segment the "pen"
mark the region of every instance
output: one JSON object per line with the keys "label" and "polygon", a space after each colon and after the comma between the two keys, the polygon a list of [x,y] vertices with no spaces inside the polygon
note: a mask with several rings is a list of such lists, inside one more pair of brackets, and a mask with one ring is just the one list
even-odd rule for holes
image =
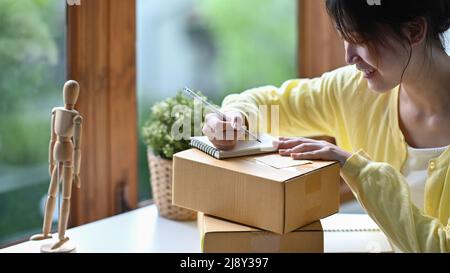
{"label": "pen", "polygon": [[[206,106],[208,109],[212,111],[219,116],[222,120],[226,120],[226,115],[219,110],[210,103],[201,97],[191,90],[189,88],[185,87],[184,89],[183,87],[183,93],[187,96],[193,99],[196,99],[202,102],[202,104]],[[248,134],[254,138],[259,142],[262,143],[262,141],[256,136],[248,130],[245,128],[242,129]]]}

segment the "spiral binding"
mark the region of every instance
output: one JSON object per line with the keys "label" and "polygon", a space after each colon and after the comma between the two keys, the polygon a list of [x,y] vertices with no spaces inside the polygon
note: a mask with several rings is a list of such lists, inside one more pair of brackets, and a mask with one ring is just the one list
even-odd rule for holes
{"label": "spiral binding", "polygon": [[381,232],[381,230],[376,228],[363,228],[361,229],[325,229],[322,231],[327,232]]}
{"label": "spiral binding", "polygon": [[200,141],[195,139],[191,139],[190,144],[191,146],[200,150],[216,158],[218,158],[219,154],[219,150],[216,148],[206,144],[206,143]]}

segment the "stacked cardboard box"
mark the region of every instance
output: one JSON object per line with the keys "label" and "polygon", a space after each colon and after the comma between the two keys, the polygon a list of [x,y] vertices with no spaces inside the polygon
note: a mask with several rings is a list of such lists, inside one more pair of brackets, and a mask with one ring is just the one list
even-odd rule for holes
{"label": "stacked cardboard box", "polygon": [[199,227],[202,237],[202,249],[206,252],[318,252],[323,251],[323,236],[320,225],[317,221],[339,211],[339,166],[337,162],[317,161],[305,165],[283,168],[276,168],[270,165],[261,163],[258,159],[261,155],[236,158],[224,160],[218,160],[196,149],[192,149],[175,154],[173,164],[173,204],[201,212],[199,219]]}
{"label": "stacked cardboard box", "polygon": [[202,251],[206,253],[291,253],[299,252],[318,253],[323,252],[323,236],[322,227],[320,221],[314,223],[282,235],[275,233],[243,225],[204,214],[199,212],[198,215],[198,226],[201,236]]}

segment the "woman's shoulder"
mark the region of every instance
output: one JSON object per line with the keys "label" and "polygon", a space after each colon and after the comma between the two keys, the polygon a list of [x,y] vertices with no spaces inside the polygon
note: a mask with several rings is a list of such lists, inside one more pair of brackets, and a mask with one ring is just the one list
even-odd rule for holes
{"label": "woman's shoulder", "polygon": [[365,88],[362,85],[364,84],[363,80],[362,73],[353,66],[346,66],[327,72],[326,72],[319,76],[311,78],[301,78],[291,79],[284,82],[279,90],[288,91],[297,89],[298,91],[302,91],[300,87],[305,86],[310,86],[310,89],[327,93],[329,92],[327,91],[340,92],[344,90],[349,90]]}
{"label": "woman's shoulder", "polygon": [[327,84],[333,89],[337,92],[344,92],[348,94],[350,92],[358,93],[365,92],[369,89],[367,82],[364,78],[362,72],[357,69],[354,65],[348,65],[325,73],[321,76]]}
{"label": "woman's shoulder", "polygon": [[364,77],[362,72],[357,69],[354,65],[350,66],[345,66],[323,74],[324,82],[334,95],[344,100],[351,101],[357,100],[360,104],[366,101],[372,104],[376,101],[388,101],[392,96],[396,96],[394,92],[376,92],[370,88],[368,82]]}
{"label": "woman's shoulder", "polygon": [[381,101],[389,101],[392,96],[395,96],[394,92],[388,92],[382,93],[372,90],[369,86],[367,81],[364,77],[362,72],[357,69],[354,65],[349,65],[324,73],[321,76],[313,78],[302,78],[289,80],[283,83],[283,84],[279,90],[282,92],[298,92],[303,93],[307,90],[313,93],[322,95],[334,101],[346,104],[351,103],[365,104],[366,102],[372,105],[374,102]]}
{"label": "woman's shoulder", "polygon": [[363,76],[362,72],[358,70],[355,66],[356,65],[349,65],[341,67],[340,67],[330,71],[326,72],[321,76],[331,78],[337,81],[354,82],[362,82],[363,78]]}

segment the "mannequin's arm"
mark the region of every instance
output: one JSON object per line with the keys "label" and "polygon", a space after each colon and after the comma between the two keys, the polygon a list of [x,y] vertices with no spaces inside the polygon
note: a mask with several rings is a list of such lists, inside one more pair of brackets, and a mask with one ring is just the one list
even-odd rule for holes
{"label": "mannequin's arm", "polygon": [[50,178],[52,175],[53,169],[55,164],[54,161],[54,156],[53,151],[56,140],[56,135],[54,131],[55,116],[55,112],[53,111],[52,110],[51,123],[51,135],[49,145],[49,152],[48,156],[49,170]]}
{"label": "mannequin's arm", "polygon": [[76,115],[73,120],[74,124],[74,134],[73,138],[74,146],[74,182],[78,189],[81,187],[81,183],[79,177],[81,161],[81,147],[82,129],[82,125],[83,119],[80,115]]}

